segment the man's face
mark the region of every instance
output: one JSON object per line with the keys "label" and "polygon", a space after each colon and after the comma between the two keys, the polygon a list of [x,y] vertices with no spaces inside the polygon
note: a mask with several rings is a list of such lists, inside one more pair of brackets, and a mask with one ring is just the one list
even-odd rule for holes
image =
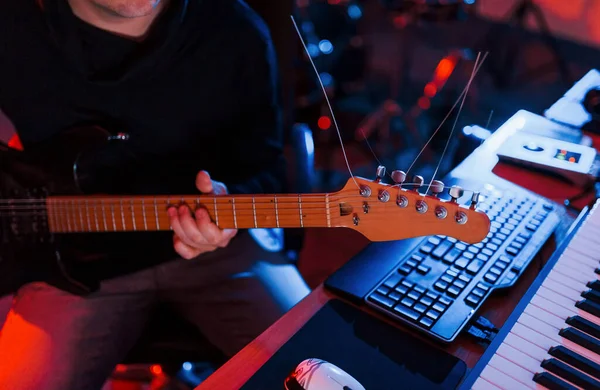
{"label": "man's face", "polygon": [[134,18],[148,15],[157,7],[161,0],[88,0],[96,6],[112,14],[126,18]]}

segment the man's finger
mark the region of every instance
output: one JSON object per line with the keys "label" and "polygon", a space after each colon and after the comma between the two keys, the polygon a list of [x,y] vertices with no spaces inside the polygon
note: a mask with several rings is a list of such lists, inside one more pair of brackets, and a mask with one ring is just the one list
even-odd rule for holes
{"label": "man's finger", "polygon": [[174,248],[177,253],[183,258],[188,260],[192,259],[196,257],[200,254],[200,250],[187,245],[181,240],[179,236],[174,235]]}
{"label": "man's finger", "polygon": [[218,244],[223,238],[223,233],[216,224],[211,221],[210,217],[207,212],[203,209],[198,209],[195,214],[196,216],[196,224],[197,228],[201,233],[209,244],[214,245]]}
{"label": "man's finger", "polygon": [[174,206],[169,207],[168,211],[171,227],[174,233],[181,238],[182,241],[188,245],[192,245],[193,244],[190,239],[186,235],[185,231],[181,224],[178,207]]}
{"label": "man's finger", "polygon": [[[198,212],[196,212],[196,221],[192,216],[191,212],[188,207],[189,206],[184,205],[179,207],[179,221],[184,233],[187,240],[183,240],[189,245],[193,245],[195,247],[206,244],[210,241],[206,238],[198,228],[197,224]],[[202,209],[202,210],[206,216],[206,219],[210,220],[206,211]]]}

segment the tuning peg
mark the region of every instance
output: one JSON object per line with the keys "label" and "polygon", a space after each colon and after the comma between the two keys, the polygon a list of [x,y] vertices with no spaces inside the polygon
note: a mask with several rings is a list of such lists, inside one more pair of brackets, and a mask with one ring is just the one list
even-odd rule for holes
{"label": "tuning peg", "polygon": [[377,167],[376,174],[376,180],[374,180],[378,182],[381,181],[385,176],[386,170],[385,166],[380,165],[380,166]]}
{"label": "tuning peg", "polygon": [[415,191],[417,191],[417,189],[423,185],[424,181],[423,177],[419,175],[415,175],[413,178],[414,188]]}
{"label": "tuning peg", "polygon": [[441,181],[437,180],[433,180],[431,184],[430,189],[433,195],[437,197],[440,193],[442,193],[444,189],[444,183]]}
{"label": "tuning peg", "polygon": [[394,182],[401,185],[406,179],[406,173],[403,171],[399,170],[395,170],[391,173],[391,177]]}
{"label": "tuning peg", "polygon": [[459,198],[463,196],[464,192],[464,190],[459,186],[453,185],[449,190],[449,195],[450,195],[452,199],[451,201],[454,203],[456,203],[458,199]]}
{"label": "tuning peg", "polygon": [[480,194],[479,192],[474,192],[471,198],[471,200],[470,209],[474,210],[475,209],[478,202],[479,202],[479,198]]}

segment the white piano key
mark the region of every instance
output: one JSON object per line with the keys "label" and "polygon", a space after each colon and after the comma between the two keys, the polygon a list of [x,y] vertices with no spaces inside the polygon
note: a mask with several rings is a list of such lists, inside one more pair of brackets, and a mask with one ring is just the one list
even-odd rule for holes
{"label": "white piano key", "polygon": [[568,309],[574,308],[574,301],[571,299],[563,296],[553,291],[548,289],[542,286],[538,290],[538,295],[556,304]]}
{"label": "white piano key", "polygon": [[[488,365],[495,368],[509,377],[519,382],[526,387],[531,389],[535,389],[535,383],[533,380],[533,374],[523,368],[512,362],[497,354],[492,357],[493,358],[489,361]],[[540,372],[542,369],[540,366]]]}
{"label": "white piano key", "polygon": [[[567,318],[577,315],[588,320],[593,323],[600,326],[600,319],[587,312],[577,308],[573,306],[573,310],[568,309],[554,303],[539,295],[537,295],[530,301],[537,306],[551,313],[552,313],[566,321]],[[566,326],[567,324],[563,325]]]}
{"label": "white piano key", "polygon": [[569,277],[559,273],[553,270],[548,275],[546,280],[550,279],[567,287],[577,291],[581,292],[585,291],[589,289],[586,284],[578,280],[575,280]]}
{"label": "white piano key", "polygon": [[597,252],[598,250],[595,243],[587,241],[583,238],[576,236],[572,240],[569,244],[568,248],[570,253],[575,252],[588,257],[595,260],[600,261],[600,253]]}
{"label": "white piano key", "polygon": [[481,377],[494,384],[502,389],[507,390],[512,390],[529,389],[529,387],[515,380],[509,376],[489,365],[487,365],[481,374]]}
{"label": "white piano key", "polygon": [[[563,254],[562,257],[568,258],[573,260],[583,265],[585,264],[593,269],[595,269],[599,264],[598,260],[595,260],[594,258],[586,256],[581,255],[570,248],[567,248]],[[597,250],[600,251],[600,248]]]}
{"label": "white piano key", "polygon": [[538,333],[542,334],[548,338],[552,339],[554,343],[555,342],[560,342],[562,337],[558,335],[558,333],[554,327],[550,326],[526,313],[523,313],[518,320],[518,324],[519,323],[529,328]]}
{"label": "white piano key", "polygon": [[501,390],[500,388],[494,385],[486,380],[482,378],[478,378],[472,387],[472,390]]}
{"label": "white piano key", "polygon": [[509,333],[505,340],[506,345],[507,345],[537,361],[541,361],[542,357],[546,354],[547,350],[521,337],[515,333]]}
{"label": "white piano key", "polygon": [[561,261],[561,265],[565,265],[567,266],[574,267],[578,272],[583,273],[587,275],[594,275],[594,271],[597,265],[591,265],[584,261],[573,258],[578,254],[574,253],[568,253],[570,254],[565,254]]}
{"label": "white piano key", "polygon": [[551,313],[546,311],[532,303],[531,303],[525,308],[524,312],[541,321],[548,325],[549,325],[555,328],[557,333],[558,333],[560,329],[566,326],[564,320],[557,316]]}
{"label": "white piano key", "polygon": [[554,268],[556,270],[567,275],[571,275],[574,279],[579,280],[586,283],[590,281],[597,280],[600,276],[594,273],[591,274],[583,272],[578,269],[574,267],[570,267],[565,264],[557,263]]}
{"label": "white piano key", "polygon": [[555,292],[558,294],[575,302],[580,299],[582,299],[581,292],[570,288],[568,288],[563,285],[558,283],[551,279],[547,279],[543,282],[543,287]]}
{"label": "white piano key", "polygon": [[[519,349],[514,348],[505,341],[498,349],[496,353],[499,356],[501,356],[517,365],[533,374],[534,373],[539,371],[540,367],[541,360],[533,357],[523,352]],[[544,351],[540,348],[533,345],[529,343],[530,345],[539,350],[542,351],[542,356]]]}

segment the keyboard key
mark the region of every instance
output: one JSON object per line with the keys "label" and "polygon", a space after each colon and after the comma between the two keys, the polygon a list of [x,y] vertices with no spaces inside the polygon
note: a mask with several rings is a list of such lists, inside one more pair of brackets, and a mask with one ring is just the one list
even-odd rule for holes
{"label": "keyboard key", "polygon": [[451,305],[453,301],[451,299],[444,296],[442,296],[439,298],[439,302],[447,306]]}
{"label": "keyboard key", "polygon": [[548,353],[553,356],[567,363],[596,378],[600,377],[600,365],[587,358],[576,353],[572,351],[561,345],[560,346],[556,346],[549,349]]}
{"label": "keyboard key", "polygon": [[456,287],[453,285],[449,287],[446,292],[447,292],[448,295],[455,298],[460,294],[460,290]]}
{"label": "keyboard key", "polygon": [[421,295],[417,292],[413,290],[409,292],[408,297],[413,299],[418,301]]}
{"label": "keyboard key", "polygon": [[489,256],[482,253],[481,253],[476,256],[477,258],[478,259],[484,261],[488,261],[490,257]]}
{"label": "keyboard key", "polygon": [[565,322],[570,325],[590,335],[600,339],[600,326],[580,316],[576,315],[568,318]]}
{"label": "keyboard key", "polygon": [[537,230],[537,226],[534,225],[530,223],[526,225],[526,229],[531,230],[529,231],[535,232]]}
{"label": "keyboard key", "polygon": [[473,289],[471,293],[476,296],[480,298],[484,297],[486,292],[483,290],[477,287]]}
{"label": "keyboard key", "polygon": [[384,295],[386,295],[391,291],[390,288],[387,287],[382,285],[383,286],[379,286],[376,291],[381,294]]}
{"label": "keyboard key", "polygon": [[447,307],[444,305],[438,302],[439,303],[435,303],[432,308],[438,311],[443,312],[445,311]]}
{"label": "keyboard key", "polygon": [[450,241],[446,240],[442,242],[432,251],[431,256],[438,259],[442,258],[446,253],[452,246],[453,245]]}
{"label": "keyboard key", "polygon": [[394,291],[389,294],[389,296],[390,298],[396,301],[399,301],[403,296],[404,295],[396,291]]}
{"label": "keyboard key", "polygon": [[438,237],[430,237],[428,240],[428,242],[434,246],[437,246],[441,241],[442,240]]}
{"label": "keyboard key", "polygon": [[403,295],[407,293],[410,290],[407,287],[401,284],[397,286],[396,285],[395,291]]}
{"label": "keyboard key", "polygon": [[502,274],[502,270],[494,266],[495,267],[493,267],[488,271],[491,273],[495,274],[496,276],[500,276]]}
{"label": "keyboard key", "polygon": [[520,236],[519,236],[515,238],[514,241],[515,242],[522,244],[524,244],[528,241],[527,240]]}
{"label": "keyboard key", "polygon": [[404,275],[408,275],[412,272],[413,268],[405,264],[406,265],[402,265],[398,270],[399,274]]}
{"label": "keyboard key", "polygon": [[525,240],[529,240],[531,238],[532,234],[526,231],[520,232],[518,236],[524,238]]}
{"label": "keyboard key", "polygon": [[547,372],[537,373],[533,376],[533,380],[537,383],[548,389],[570,389],[574,388],[570,384],[555,376]]}
{"label": "keyboard key", "polygon": [[460,251],[462,251],[466,250],[467,246],[465,243],[461,242],[454,244],[454,248],[455,248]]}
{"label": "keyboard key", "polygon": [[445,263],[450,264],[454,262],[461,254],[462,252],[459,250],[455,248],[453,248],[444,256],[443,260]]}
{"label": "keyboard key", "polygon": [[498,245],[495,244],[491,242],[487,244],[486,245],[486,249],[487,249],[493,252],[492,253],[498,249]]}
{"label": "keyboard key", "polygon": [[407,280],[403,280],[402,283],[402,285],[409,289],[413,287],[414,285],[415,284]]}
{"label": "keyboard key", "polygon": [[454,264],[454,266],[458,268],[463,269],[468,265],[469,261],[470,260],[463,256],[462,255]]}
{"label": "keyboard key", "polygon": [[405,297],[401,302],[404,306],[410,307],[415,303],[414,299],[408,298],[409,297]]}
{"label": "keyboard key", "polygon": [[414,310],[401,305],[396,305],[398,306],[394,307],[394,311],[404,316],[409,318],[414,321],[418,319],[420,315],[419,314],[418,312]]}
{"label": "keyboard key", "polygon": [[463,274],[462,274],[457,278],[462,281],[468,284],[472,279],[472,278],[467,275]]}
{"label": "keyboard key", "polygon": [[508,236],[502,233],[498,233],[494,236],[503,242],[505,240],[506,240],[507,237]]}
{"label": "keyboard key", "polygon": [[484,248],[483,250],[482,248],[481,254],[485,255],[490,257],[494,255],[494,251],[492,251],[492,250],[488,248]]}
{"label": "keyboard key", "polygon": [[460,270],[453,270],[452,267],[450,269],[446,270],[446,274],[447,274],[454,278],[458,277]]}
{"label": "keyboard key", "polygon": [[509,263],[499,260],[495,262],[494,266],[501,269],[501,270],[505,270],[508,267]]}
{"label": "keyboard key", "polygon": [[523,248],[523,244],[519,243],[520,242],[513,241],[510,245],[518,250],[521,250]]}
{"label": "keyboard key", "polygon": [[393,273],[384,283],[384,285],[390,288],[394,288],[402,279],[402,277],[401,275],[397,273]]}
{"label": "keyboard key", "polygon": [[440,312],[430,309],[426,314],[426,316],[434,320],[437,320],[441,314]]}
{"label": "keyboard key", "polygon": [[478,305],[480,298],[476,296],[473,294],[469,294],[465,300],[466,303],[470,306],[475,307]]}
{"label": "keyboard key", "polygon": [[461,290],[465,288],[466,287],[466,283],[463,282],[457,279],[457,280],[454,281],[453,284],[455,286]]}
{"label": "keyboard key", "polygon": [[514,256],[516,256],[518,254],[519,250],[517,248],[510,246],[506,248],[506,252]]}
{"label": "keyboard key", "polygon": [[478,283],[476,287],[487,292],[489,289],[490,288],[486,285],[482,283]]}
{"label": "keyboard key", "polygon": [[498,276],[492,273],[486,273],[484,276],[484,280],[490,283],[494,283],[497,281],[498,277]]}
{"label": "keyboard key", "polygon": [[415,285],[414,288],[414,290],[420,293],[420,294],[424,294],[427,290],[427,289],[419,285]]}
{"label": "keyboard key", "polygon": [[436,300],[438,298],[440,294],[436,293],[432,291],[428,291],[426,294],[426,296],[433,300]]}
{"label": "keyboard key", "polygon": [[449,284],[446,282],[439,280],[441,281],[437,281],[434,285],[434,288],[440,291],[445,291]]}
{"label": "keyboard key", "polygon": [[421,303],[418,303],[413,306],[414,310],[420,313],[423,313],[429,308]]}
{"label": "keyboard key", "polygon": [[427,317],[423,317],[419,322],[424,326],[426,327],[430,327],[433,323],[433,320],[431,318]]}
{"label": "keyboard key", "polygon": [[473,253],[469,252],[464,252],[462,255],[462,257],[464,257],[468,259],[472,259],[476,256]]}
{"label": "keyboard key", "polygon": [[420,249],[421,252],[425,254],[428,254],[432,252],[434,248],[432,245],[426,244],[427,245],[423,245]]}
{"label": "keyboard key", "polygon": [[474,246],[470,246],[468,249],[468,251],[474,254],[480,253],[479,252],[479,248],[478,248]]}
{"label": "keyboard key", "polygon": [[495,238],[492,239],[488,245],[496,245],[496,247],[498,247],[503,244],[503,241],[495,237]]}
{"label": "keyboard key", "polygon": [[508,236],[511,234],[511,231],[506,228],[501,228],[499,231],[500,233],[505,235]]}
{"label": "keyboard key", "polygon": [[600,305],[589,300],[588,299],[584,299],[584,300],[576,302],[575,306],[597,317],[600,317]]}
{"label": "keyboard key", "polygon": [[426,296],[425,296],[420,299],[420,303],[426,306],[428,306],[432,305],[434,301],[430,297]]}
{"label": "keyboard key", "polygon": [[387,307],[392,307],[395,303],[395,301],[391,299],[376,292],[374,292],[369,296],[369,300],[370,300],[380,305]]}
{"label": "keyboard key", "polygon": [[408,259],[405,264],[409,266],[410,267],[414,268],[418,266],[419,264],[420,263],[412,259]]}
{"label": "keyboard key", "polygon": [[467,267],[466,271],[471,274],[473,275],[477,274],[482,267],[482,266],[486,263],[481,260],[477,259],[475,259],[471,261],[471,262]]}
{"label": "keyboard key", "polygon": [[440,279],[448,284],[453,282],[454,278],[452,276],[445,274],[444,273]]}
{"label": "keyboard key", "polygon": [[452,243],[456,243],[458,240],[456,238],[450,237],[445,238]]}
{"label": "keyboard key", "polygon": [[431,267],[422,265],[419,265],[417,268],[417,272],[423,275],[427,274],[431,269]]}

